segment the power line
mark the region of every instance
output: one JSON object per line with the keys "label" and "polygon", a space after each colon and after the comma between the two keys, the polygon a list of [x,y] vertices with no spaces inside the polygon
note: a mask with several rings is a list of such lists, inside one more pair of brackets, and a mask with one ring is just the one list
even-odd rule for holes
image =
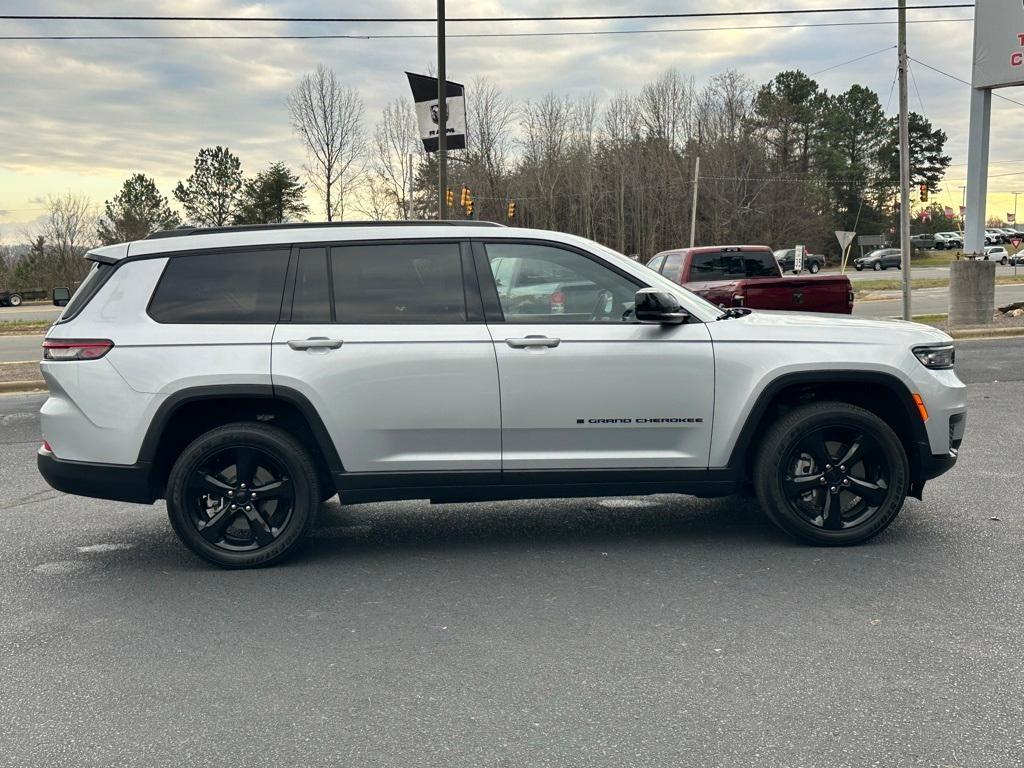
{"label": "power line", "polygon": [[[0,35],[0,41],[64,41],[87,40],[107,41],[116,40],[328,40],[436,39],[434,34],[310,34],[306,35],[260,34],[247,35],[235,34],[215,34],[207,35],[185,34],[150,35]],[[896,21],[837,22],[790,24],[644,29],[576,31],[514,32],[504,33],[449,33],[446,38],[519,38],[542,37],[574,37],[699,32],[762,30],[893,25]],[[974,20],[967,18],[946,18],[938,19],[908,20],[908,23],[927,24],[954,22],[968,22]]]}
{"label": "power line", "polygon": [[[650,19],[710,18],[809,14],[850,13],[868,13],[899,10],[897,5],[882,6],[864,6],[849,8],[836,7],[805,9],[776,9],[737,11],[708,11],[700,12],[534,16],[450,17],[446,21],[455,23],[494,22],[587,21],[604,21]],[[238,16],[97,15],[21,14],[0,14],[0,20],[61,21],[148,21],[265,22],[367,23],[436,23],[436,17],[328,17]],[[974,3],[944,3],[913,6],[909,6],[908,11],[973,8]]]}
{"label": "power line", "polygon": [[[935,72],[968,86],[973,86],[970,82],[937,68],[913,57],[908,57],[912,61],[921,65]],[[1018,106],[1024,107],[1024,103],[999,94],[997,91],[993,90],[992,95],[1003,100],[1014,104]]]}
{"label": "power line", "polygon": [[824,73],[865,59],[893,49],[896,45],[891,45],[886,47],[841,63],[810,73],[810,78]]}

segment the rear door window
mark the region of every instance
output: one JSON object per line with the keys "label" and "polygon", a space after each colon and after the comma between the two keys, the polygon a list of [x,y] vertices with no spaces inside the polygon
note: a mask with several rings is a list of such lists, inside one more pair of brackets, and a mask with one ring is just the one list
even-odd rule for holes
{"label": "rear door window", "polygon": [[159,323],[191,323],[246,324],[276,323],[279,317],[283,290],[289,255],[287,250],[242,250],[171,256],[150,302],[149,315]]}
{"label": "rear door window", "polygon": [[770,277],[778,276],[779,270],[778,264],[772,254],[765,252],[744,252],[742,255],[744,266],[745,276],[749,278]]}
{"label": "rear door window", "polygon": [[667,256],[662,270],[662,274],[675,282],[679,281],[683,258],[682,253],[672,253]]}
{"label": "rear door window", "polygon": [[428,243],[361,244],[331,247],[330,260],[336,322],[358,324],[462,323],[467,321],[467,314],[459,243],[432,242]]}

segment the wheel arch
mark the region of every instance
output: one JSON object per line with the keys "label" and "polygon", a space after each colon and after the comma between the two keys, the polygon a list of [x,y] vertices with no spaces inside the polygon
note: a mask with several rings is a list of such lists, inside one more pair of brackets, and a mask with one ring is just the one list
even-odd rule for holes
{"label": "wheel arch", "polygon": [[728,466],[744,477],[750,476],[759,438],[781,414],[807,402],[831,400],[858,405],[878,415],[892,427],[903,444],[911,469],[911,494],[919,499],[924,483],[921,456],[931,452],[925,425],[921,420],[912,393],[902,381],[894,375],[878,371],[851,371],[808,371],[783,374],[769,382],[761,391],[747,417],[730,454]]}
{"label": "wheel arch", "polygon": [[344,472],[344,468],[335,446],[322,420],[314,407],[305,396],[291,388],[268,385],[246,385],[233,384],[194,387],[181,390],[169,396],[156,411],[140,447],[138,462],[152,466],[152,482],[157,492],[163,492],[173,462],[187,444],[204,432],[227,423],[247,420],[273,424],[292,434],[309,449],[325,481],[329,481],[333,474]]}

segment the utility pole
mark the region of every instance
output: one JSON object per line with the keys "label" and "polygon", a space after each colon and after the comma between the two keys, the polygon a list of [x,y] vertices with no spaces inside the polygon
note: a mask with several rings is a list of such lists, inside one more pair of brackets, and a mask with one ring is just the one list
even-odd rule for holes
{"label": "utility pole", "polygon": [[1020,192],[1015,192],[1012,193],[1014,197],[1014,225],[1016,228],[1017,222],[1017,199]]}
{"label": "utility pole", "polygon": [[413,198],[415,179],[414,155],[410,152],[407,156],[408,160],[408,189],[406,205],[406,220],[413,220]]}
{"label": "utility pole", "polygon": [[438,220],[444,220],[448,218],[446,191],[447,190],[447,102],[445,44],[445,0],[437,0],[437,47],[438,69],[438,126],[439,130],[438,139]]}
{"label": "utility pole", "polygon": [[693,186],[693,192],[691,216],[690,241],[690,247],[693,248],[695,244],[695,234],[698,196],[700,164],[700,156],[695,157],[695,164]]}
{"label": "utility pole", "polygon": [[910,185],[910,158],[908,112],[908,90],[907,75],[908,61],[906,31],[906,0],[899,0],[898,23],[898,38],[899,112],[900,170],[900,228],[903,306],[903,320],[912,320],[911,301]]}

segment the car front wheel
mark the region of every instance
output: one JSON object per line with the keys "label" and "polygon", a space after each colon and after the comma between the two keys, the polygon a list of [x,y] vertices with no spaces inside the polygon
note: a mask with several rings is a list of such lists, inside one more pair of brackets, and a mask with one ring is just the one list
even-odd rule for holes
{"label": "car front wheel", "polygon": [[874,271],[879,271],[884,269],[884,266],[879,262],[874,262],[873,267]]}
{"label": "car front wheel", "polygon": [[754,476],[757,496],[768,517],[787,533],[806,542],[821,545],[847,545],[860,543],[880,533],[894,520],[903,506],[910,483],[909,465],[902,443],[889,426],[870,411],[841,402],[819,402],[798,407],[781,418],[770,428],[758,453]]}
{"label": "car front wheel", "polygon": [[278,428],[256,423],[241,422],[218,427],[196,438],[182,453],[175,463],[168,479],[166,496],[169,518],[175,533],[190,550],[207,561],[228,568],[260,567],[277,562],[295,549],[311,525],[320,499],[317,469],[307,450],[291,435]]}

